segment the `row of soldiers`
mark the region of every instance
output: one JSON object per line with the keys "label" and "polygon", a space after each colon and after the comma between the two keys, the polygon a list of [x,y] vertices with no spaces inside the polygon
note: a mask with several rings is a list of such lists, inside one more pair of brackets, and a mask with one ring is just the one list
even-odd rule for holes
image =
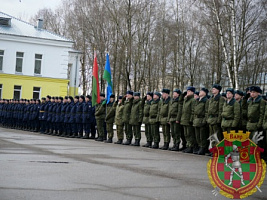
{"label": "row of soldiers", "polygon": [[[140,146],[141,132],[141,123],[145,124],[145,132],[147,143],[143,146],[157,149],[177,151],[181,150],[185,153],[192,153],[200,155],[212,155],[207,151],[208,143],[208,137],[217,132],[219,140],[223,140],[223,131],[229,132],[232,130],[245,132],[249,130],[251,139],[257,131],[263,131],[264,139],[258,144],[266,150],[267,113],[266,96],[261,95],[262,91],[259,86],[254,86],[247,88],[245,94],[241,91],[228,88],[225,94],[221,94],[222,87],[218,84],[214,84],[211,91],[212,96],[208,96],[209,90],[203,87],[197,94],[194,87],[191,86],[184,92],[178,89],[173,90],[171,98],[169,89],[164,89],[160,92],[148,92],[145,97],[141,98],[139,92],[128,91],[124,97],[120,96],[115,103],[114,95],[107,105],[104,95],[102,95],[100,104],[96,105],[96,111],[95,115],[98,127],[99,136],[98,140],[102,142],[104,134],[103,124],[106,123],[108,135],[108,143],[112,142],[113,134],[113,125],[115,122],[117,129],[117,144]],[[160,138],[160,126],[162,130],[164,144],[159,148]],[[169,148],[171,137],[173,142],[173,146]],[[126,136],[126,140],[123,144],[124,134]],[[179,147],[182,140],[182,148]],[[133,137],[135,140],[132,145]]]}
{"label": "row of soldiers", "polygon": [[39,131],[46,134],[70,137],[74,138],[74,137],[87,139],[90,138],[95,138],[96,128],[95,129],[96,124],[94,114],[94,107],[92,107],[91,96],[77,96],[74,98],[70,96],[66,96],[64,99],[61,97],[52,97],[48,95],[46,98],[44,97],[40,100],[31,99],[31,100],[22,99],[20,100],[0,100],[0,123],[5,127],[13,128],[30,131],[37,132]]}
{"label": "row of soldiers", "polygon": [[[172,98],[171,98],[169,89],[164,89],[160,92],[148,92],[142,99],[139,92],[127,91],[126,96],[120,96],[115,102],[115,95],[111,94],[108,103],[104,94],[100,94],[101,102],[93,108],[90,96],[76,96],[74,99],[70,96],[65,98],[48,96],[40,101],[38,100],[0,100],[0,115],[3,126],[35,131],[39,131],[43,133],[51,134],[70,137],[95,138],[95,126],[97,125],[98,134],[97,141],[104,141],[108,143],[112,143],[114,134],[112,125],[116,124],[117,135],[118,141],[114,142],[117,144],[140,146],[141,134],[141,123],[145,124],[145,132],[147,143],[143,146],[157,149],[177,151],[181,150],[186,153],[192,153],[203,155],[207,152],[207,138],[214,133],[218,134],[219,139],[222,139],[222,131],[239,130],[250,131],[252,136],[257,131],[265,130],[264,140],[266,140],[267,116],[266,102],[264,100],[260,87],[254,86],[247,88],[245,93],[228,88],[225,94],[220,94],[222,88],[219,84],[214,84],[211,91],[212,96],[208,96],[209,90],[205,88],[201,88],[200,92],[196,92],[194,87],[190,86],[185,92],[175,89],[172,93]],[[160,139],[160,126],[162,130],[164,143],[163,146],[159,147]],[[259,145],[266,148],[266,142],[262,141]],[[173,143],[173,147],[168,147],[172,137]],[[124,135],[126,136],[126,141],[123,143]],[[182,140],[182,148],[179,147]],[[133,137],[135,140],[132,145]]]}

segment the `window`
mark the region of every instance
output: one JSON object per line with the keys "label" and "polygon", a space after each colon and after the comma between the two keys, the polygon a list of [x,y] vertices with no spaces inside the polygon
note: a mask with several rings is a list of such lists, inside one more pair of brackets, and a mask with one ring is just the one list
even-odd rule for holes
{"label": "window", "polygon": [[35,54],[35,64],[34,73],[37,74],[41,74],[41,69],[42,55],[40,54]]}
{"label": "window", "polygon": [[2,99],[2,84],[0,84],[0,99]]}
{"label": "window", "polygon": [[17,52],[16,55],[16,72],[22,72],[23,59],[24,53],[22,52]]}
{"label": "window", "polygon": [[4,51],[2,50],[0,50],[0,71],[4,70],[3,69],[3,61]]}
{"label": "window", "polygon": [[71,74],[72,64],[68,64],[67,78],[69,80],[70,80]]}
{"label": "window", "polygon": [[20,99],[21,97],[21,86],[16,86],[15,84],[14,89],[14,94],[13,99]]}
{"label": "window", "polygon": [[39,87],[33,87],[33,98],[36,99],[40,99],[40,94],[41,88]]}

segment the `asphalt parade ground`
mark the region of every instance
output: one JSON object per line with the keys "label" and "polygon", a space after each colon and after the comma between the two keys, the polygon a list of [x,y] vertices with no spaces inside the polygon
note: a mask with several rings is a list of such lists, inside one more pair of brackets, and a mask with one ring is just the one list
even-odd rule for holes
{"label": "asphalt parade ground", "polygon": [[[212,199],[216,200],[227,199],[219,194],[215,197],[212,193],[213,188],[210,183],[207,174],[207,163],[211,157],[183,153],[151,149],[147,148],[104,143],[91,140],[67,138],[53,136],[11,129],[0,128],[0,200],[106,200],[175,200]],[[258,191],[246,199],[267,199],[267,177],[261,186],[262,194]],[[144,133],[142,133],[141,145],[145,143]]]}

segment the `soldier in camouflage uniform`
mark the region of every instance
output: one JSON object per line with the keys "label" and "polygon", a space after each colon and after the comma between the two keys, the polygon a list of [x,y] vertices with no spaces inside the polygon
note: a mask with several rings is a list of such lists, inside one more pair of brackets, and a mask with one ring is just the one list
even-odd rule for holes
{"label": "soldier in camouflage uniform", "polygon": [[[250,87],[250,94],[251,98],[248,101],[248,105],[247,120],[248,118],[247,126],[247,130],[251,132],[250,137],[251,138],[253,137],[256,131],[262,131],[263,129],[263,122],[265,110],[265,104],[266,104],[261,95],[262,91],[259,86],[254,86]],[[259,146],[262,147],[263,142],[261,141],[260,140]]]}
{"label": "soldier in camouflage uniform", "polygon": [[[221,116],[223,105],[225,101],[225,100],[220,94],[220,92],[222,88],[220,85],[216,84],[214,84],[212,90],[212,96],[209,100],[208,103],[208,107],[207,122],[209,126],[209,135],[211,135],[215,133],[217,133],[218,139],[221,140],[223,139],[222,135],[221,124],[222,119]],[[210,153],[207,155],[211,155]]]}
{"label": "soldier in camouflage uniform", "polygon": [[246,88],[246,93],[245,93],[241,103],[241,115],[242,113],[241,119],[242,121],[241,128],[242,126],[241,130],[243,130],[244,134],[247,130],[247,127],[246,129],[248,119],[247,118],[248,106],[248,102],[251,97],[250,96],[250,87]]}
{"label": "soldier in camouflage uniform", "polygon": [[234,89],[230,88],[229,87],[226,91],[227,101],[226,100],[223,106],[223,110],[221,116],[222,116],[222,120],[221,124],[223,131],[227,131],[228,133],[232,130],[236,130],[237,126],[238,127],[240,120],[240,112],[241,108],[239,103],[235,101],[234,94],[235,94]]}
{"label": "soldier in camouflage uniform", "polygon": [[194,108],[194,115],[193,126],[195,127],[195,131],[196,141],[199,148],[200,149],[195,149],[194,154],[203,155],[204,155],[207,149],[207,141],[208,135],[207,118],[208,100],[207,95],[209,91],[205,88],[202,88],[199,93],[199,98],[197,99],[196,100]]}
{"label": "soldier in camouflage uniform", "polygon": [[186,153],[193,153],[193,151],[196,146],[196,141],[193,124],[193,113],[195,102],[194,96],[195,90],[196,89],[192,86],[189,86],[187,89],[187,93],[184,99],[183,108],[182,107],[181,125],[185,126],[184,127],[184,132],[185,138],[187,142],[187,148],[182,152]]}
{"label": "soldier in camouflage uniform", "polygon": [[106,117],[105,119],[107,127],[108,138],[109,139],[104,142],[108,143],[112,143],[113,137],[114,136],[113,125],[115,117],[116,107],[115,100],[114,102],[115,98],[115,95],[113,94],[110,95],[110,100],[108,104],[107,105]]}
{"label": "soldier in camouflage uniform", "polygon": [[106,111],[106,105],[105,94],[101,93],[100,96],[101,101],[100,103],[96,105],[95,110],[95,116],[97,125],[98,137],[96,140],[96,141],[100,141],[100,142],[104,141],[104,126]]}
{"label": "soldier in camouflage uniform", "polygon": [[152,147],[153,137],[151,130],[151,126],[149,122],[149,113],[151,104],[153,100],[152,97],[153,99],[153,94],[152,92],[148,92],[146,96],[144,98],[145,102],[144,105],[143,118],[143,122],[145,125],[145,133],[147,141],[147,143],[142,147]]}
{"label": "soldier in camouflage uniform", "polygon": [[134,92],[133,96],[134,96],[133,104],[132,104],[130,120],[129,122],[133,129],[133,133],[135,138],[135,143],[132,145],[135,146],[140,146],[141,134],[141,126],[143,118],[143,103],[141,99],[140,98],[140,93],[138,92]]}
{"label": "soldier in camouflage uniform", "polygon": [[114,143],[117,144],[122,144],[124,138],[123,127],[124,129],[123,117],[123,113],[124,105],[122,103],[122,96],[119,96],[118,101],[118,103],[116,107],[115,121],[117,134],[118,141]]}
{"label": "soldier in camouflage uniform", "polygon": [[125,97],[123,97],[122,102],[124,104],[123,115],[123,120],[125,128],[126,142],[122,144],[125,145],[130,145],[132,141],[133,136],[132,129],[132,125],[129,123],[131,114],[131,110],[133,102],[133,92],[131,91],[127,91],[127,93]]}
{"label": "soldier in camouflage uniform", "polygon": [[155,92],[153,96],[153,100],[150,107],[149,114],[149,122],[151,125],[151,131],[153,136],[154,142],[152,148],[157,149],[159,148],[160,137],[159,130],[160,121],[159,116],[160,105],[160,100],[161,94],[159,92]]}
{"label": "soldier in camouflage uniform", "polygon": [[162,128],[163,135],[164,141],[164,145],[159,149],[166,150],[169,148],[170,138],[170,124],[168,123],[168,119],[169,107],[171,99],[169,95],[170,91],[169,89],[163,89],[162,92],[162,97],[160,109],[159,113],[159,117]]}
{"label": "soldier in camouflage uniform", "polygon": [[173,98],[170,103],[168,117],[168,121],[170,125],[171,130],[171,134],[173,141],[173,147],[171,148],[169,148],[169,150],[174,151],[179,151],[179,147],[181,135],[181,133],[183,130],[183,128],[180,123],[183,103],[181,96],[180,98],[181,92],[179,89],[175,89],[173,92]]}

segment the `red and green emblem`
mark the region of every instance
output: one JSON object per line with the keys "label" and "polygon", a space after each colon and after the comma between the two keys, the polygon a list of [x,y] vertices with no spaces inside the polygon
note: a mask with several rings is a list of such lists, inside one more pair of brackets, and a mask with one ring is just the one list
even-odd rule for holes
{"label": "red and green emblem", "polygon": [[236,133],[232,130],[231,133],[224,132],[224,139],[221,141],[214,147],[210,150],[213,154],[213,158],[208,162],[207,166],[207,170],[208,176],[213,187],[219,192],[223,195],[228,198],[235,199],[240,199],[245,198],[251,195],[257,191],[261,191],[260,188],[264,180],[266,171],[266,164],[263,159],[260,158],[260,153],[264,151],[259,147],[252,141],[249,138],[249,132],[245,133],[241,132]]}

